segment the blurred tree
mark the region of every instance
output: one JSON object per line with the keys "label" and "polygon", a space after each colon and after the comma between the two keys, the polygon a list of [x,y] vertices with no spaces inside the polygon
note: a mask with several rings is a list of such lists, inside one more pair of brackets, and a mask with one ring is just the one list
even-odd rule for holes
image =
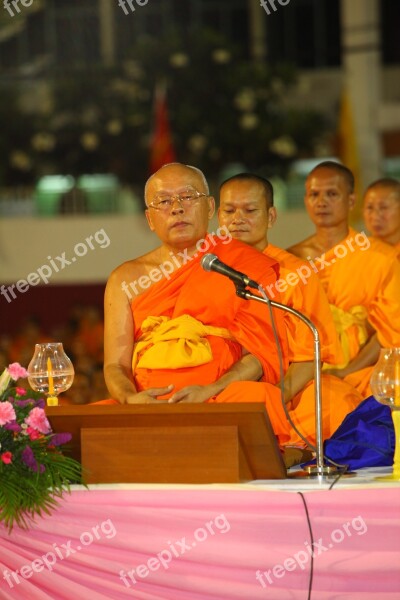
{"label": "blurred tree", "polygon": [[172,131],[178,160],[194,164],[205,171],[209,178],[215,178],[226,163],[239,162],[254,170],[267,169],[270,174],[284,175],[293,159],[314,155],[314,149],[327,130],[328,125],[320,114],[313,111],[288,109],[284,101],[296,83],[295,71],[288,65],[272,66],[262,61],[252,62],[245,60],[240,50],[214,31],[201,30],[184,35],[172,33],[159,37],[147,36],[133,40],[129,59],[119,68],[98,68],[66,71],[49,79],[16,84],[6,95],[0,92],[0,115],[3,125],[0,146],[0,175],[3,185],[19,183],[22,176],[33,181],[44,174],[59,173],[78,175],[84,173],[113,172],[124,182],[142,185],[149,170],[149,148],[153,124],[153,98],[157,83],[161,80],[167,81],[167,100]]}

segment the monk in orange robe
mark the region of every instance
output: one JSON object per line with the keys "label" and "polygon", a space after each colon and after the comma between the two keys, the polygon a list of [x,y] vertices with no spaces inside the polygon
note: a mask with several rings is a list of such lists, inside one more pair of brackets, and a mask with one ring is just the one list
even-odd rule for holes
{"label": "monk in orange robe", "polygon": [[[278,268],[276,261],[235,240],[222,228],[215,234],[207,234],[208,223],[214,212],[214,199],[210,196],[204,175],[196,168],[174,163],[163,167],[150,178],[145,187],[146,215],[150,228],[161,239],[161,246],[140,258],[126,262],[111,274],[105,291],[105,380],[112,398],[122,403],[179,402],[262,402],[266,404],[273,427],[281,442],[289,438],[287,423],[273,405],[268,406],[268,388],[274,389],[280,375],[278,354],[272,330],[268,308],[259,302],[241,299],[236,295],[233,283],[221,275],[204,271],[200,263],[203,253],[210,252],[264,286],[272,285],[277,280]],[[276,313],[275,322],[283,354],[283,366],[287,367],[287,344],[283,315]],[[255,383],[261,378],[267,383],[264,387]]]}
{"label": "monk in orange robe", "polygon": [[[267,293],[272,300],[276,300],[277,291],[281,292],[281,302],[301,312],[315,324],[320,335],[322,361],[335,364],[341,349],[327,298],[319,280],[309,264],[268,242],[268,229],[274,226],[277,216],[276,210],[273,204],[273,189],[270,181],[252,174],[244,173],[232,177],[222,184],[220,191],[219,223],[227,228],[234,238],[242,241],[261,251],[266,255],[277,260],[280,267],[280,279],[275,283],[267,287]],[[309,328],[297,317],[287,312],[283,312],[287,329],[290,365],[284,378],[285,399],[290,418],[303,436],[315,444],[315,402],[313,378],[314,374],[314,338]],[[351,386],[335,376],[323,375],[321,381],[323,405],[323,437],[327,438],[335,431],[349,412],[355,408],[362,399],[361,395]],[[298,444],[301,440],[295,429],[291,427],[290,436],[290,444]]]}
{"label": "monk in orange robe", "polygon": [[400,258],[400,182],[395,179],[385,178],[376,181],[369,185],[364,195],[363,208],[363,215],[365,224],[370,233],[376,238],[391,245],[396,249],[398,258]]}
{"label": "monk in orange robe", "polygon": [[338,360],[334,369],[329,371],[355,386],[365,398],[371,394],[369,383],[373,368],[377,361],[381,347],[400,347],[400,268],[395,249],[376,239],[367,237],[364,232],[357,232],[349,226],[349,214],[355,203],[354,178],[350,170],[338,163],[327,161],[316,166],[307,177],[305,203],[307,211],[316,228],[314,235],[288,249],[294,254],[309,261],[320,278],[330,303],[345,359]]}

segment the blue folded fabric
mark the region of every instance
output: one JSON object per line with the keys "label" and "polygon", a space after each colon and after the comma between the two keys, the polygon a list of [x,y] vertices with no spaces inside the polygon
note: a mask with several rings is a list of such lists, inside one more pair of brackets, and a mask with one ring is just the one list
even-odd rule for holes
{"label": "blue folded fabric", "polygon": [[348,414],[342,423],[331,437],[324,444],[324,455],[335,462],[348,464],[350,469],[358,469],[366,467],[385,466],[392,466],[395,444],[395,436],[393,422],[390,408],[376,401],[375,397],[371,396],[361,402],[355,410]]}

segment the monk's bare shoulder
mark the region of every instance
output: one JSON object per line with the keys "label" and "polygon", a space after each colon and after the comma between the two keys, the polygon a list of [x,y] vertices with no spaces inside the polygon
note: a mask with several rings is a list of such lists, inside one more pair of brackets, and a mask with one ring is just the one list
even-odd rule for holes
{"label": "monk's bare shoulder", "polygon": [[124,281],[134,280],[148,273],[153,268],[159,264],[160,249],[158,248],[137,258],[129,260],[121,264],[112,271],[109,277],[108,282],[109,285],[117,284],[118,285]]}
{"label": "monk's bare shoulder", "polygon": [[317,257],[320,253],[320,249],[317,247],[316,240],[314,234],[304,240],[286,249],[288,252],[304,260]]}

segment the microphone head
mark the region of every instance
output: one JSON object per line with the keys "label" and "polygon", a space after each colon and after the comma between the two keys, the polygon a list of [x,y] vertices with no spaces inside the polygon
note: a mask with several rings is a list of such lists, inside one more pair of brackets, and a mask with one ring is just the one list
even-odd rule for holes
{"label": "microphone head", "polygon": [[201,260],[201,265],[203,269],[207,271],[211,271],[211,267],[214,261],[218,259],[216,255],[209,253],[210,254],[205,254]]}

